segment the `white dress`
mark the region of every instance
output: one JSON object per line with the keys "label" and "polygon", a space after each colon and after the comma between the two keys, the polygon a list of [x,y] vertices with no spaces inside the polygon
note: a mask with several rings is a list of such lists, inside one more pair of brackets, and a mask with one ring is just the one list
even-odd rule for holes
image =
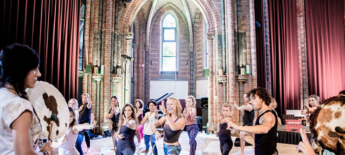
{"label": "white dress", "polygon": [[76,140],[78,136],[78,132],[76,133],[72,132],[74,131],[70,129],[66,132],[66,142],[59,147],[59,155],[79,155],[79,153],[76,149],[75,146]]}
{"label": "white dress", "polygon": [[25,111],[30,111],[32,114],[32,120],[30,129],[29,129],[31,137],[31,141],[33,145],[34,145],[42,130],[39,120],[34,113],[32,104],[29,101],[22,98],[10,92],[5,88],[0,88],[0,143],[0,147],[1,155],[13,155],[15,154],[14,150],[12,134],[12,130],[10,127],[13,122]]}
{"label": "white dress", "polygon": [[[86,123],[82,124],[78,124],[73,126],[71,130],[70,128],[66,133],[66,137],[65,135],[66,142],[62,144],[59,148],[59,155],[79,155],[79,153],[75,147],[76,139],[77,141],[79,131],[83,130],[84,129],[91,129],[92,125],[88,124],[89,123]],[[78,131],[77,133],[73,132],[73,131],[77,130]]]}

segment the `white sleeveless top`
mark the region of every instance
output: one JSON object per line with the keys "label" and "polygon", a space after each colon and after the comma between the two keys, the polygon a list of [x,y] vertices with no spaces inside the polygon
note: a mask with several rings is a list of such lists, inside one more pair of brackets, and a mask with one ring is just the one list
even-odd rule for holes
{"label": "white sleeveless top", "polygon": [[79,155],[79,153],[76,149],[75,146],[76,140],[78,136],[78,133],[74,133],[73,130],[75,129],[69,129],[66,133],[66,142],[59,147],[59,155]]}
{"label": "white sleeveless top", "polygon": [[33,110],[32,104],[29,101],[22,98],[10,92],[5,88],[0,88],[0,142],[0,146],[1,154],[4,155],[15,155],[13,143],[12,130],[10,127],[13,122],[25,111],[30,111],[32,114],[32,120],[30,129],[29,129],[31,137],[31,144],[34,145],[34,144],[38,138],[42,130],[39,120]]}
{"label": "white sleeveless top", "polygon": [[155,116],[155,113],[152,113],[150,116],[150,112],[146,112],[145,115],[145,117],[149,117],[148,118],[145,123],[144,126],[143,133],[146,135],[150,135],[154,134],[150,127],[151,127],[151,125],[155,123],[157,120]]}

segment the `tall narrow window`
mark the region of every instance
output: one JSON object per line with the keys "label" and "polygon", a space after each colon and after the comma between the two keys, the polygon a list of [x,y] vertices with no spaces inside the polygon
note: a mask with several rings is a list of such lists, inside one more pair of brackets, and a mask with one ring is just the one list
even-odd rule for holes
{"label": "tall narrow window", "polygon": [[85,8],[86,0],[82,0],[81,2],[80,15],[80,25],[79,29],[80,33],[79,42],[79,71],[82,71],[83,69],[83,50],[84,34],[84,30],[85,14]]}
{"label": "tall narrow window", "polygon": [[161,67],[162,71],[177,71],[177,56],[176,51],[177,47],[176,30],[176,20],[170,13],[163,18],[162,30],[163,34],[162,41],[162,60]]}

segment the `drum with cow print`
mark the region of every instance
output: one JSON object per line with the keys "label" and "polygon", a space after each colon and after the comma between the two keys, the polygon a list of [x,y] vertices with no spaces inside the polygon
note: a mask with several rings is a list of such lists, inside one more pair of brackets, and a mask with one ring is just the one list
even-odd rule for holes
{"label": "drum with cow print", "polygon": [[62,95],[54,86],[46,82],[37,81],[34,88],[28,89],[28,96],[29,100],[32,104],[40,120],[42,128],[42,133],[41,135],[47,138],[49,137],[49,133],[51,121],[52,114],[55,114],[55,121],[52,122],[52,127],[50,137],[51,141],[52,140],[60,138],[65,134],[68,129],[69,123],[69,112],[67,104],[64,97]]}
{"label": "drum with cow print", "polygon": [[345,154],[345,132],[344,134],[345,126],[345,97],[333,97],[321,103],[321,105],[313,114],[311,121],[310,129],[312,133],[314,140],[313,145],[315,152],[321,152],[326,149],[333,152],[337,154]]}

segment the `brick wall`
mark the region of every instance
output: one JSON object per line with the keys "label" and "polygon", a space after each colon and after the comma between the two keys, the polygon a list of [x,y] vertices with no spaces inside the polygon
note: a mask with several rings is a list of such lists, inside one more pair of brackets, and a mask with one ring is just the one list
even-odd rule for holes
{"label": "brick wall", "polygon": [[133,99],[140,99],[144,100],[145,98],[145,65],[145,47],[144,49],[145,44],[146,32],[145,34],[146,28],[146,22],[143,11],[139,11],[135,19],[134,24],[134,30],[133,51],[134,55],[133,70],[134,83],[133,86]]}
{"label": "brick wall", "polygon": [[154,16],[152,20],[150,34],[150,47],[149,60],[150,70],[149,75],[151,80],[159,80],[161,77],[160,72],[161,50],[162,28],[161,21],[166,13],[170,13],[177,19],[178,23],[177,33],[178,45],[177,51],[178,67],[178,78],[182,80],[186,80],[190,81],[189,79],[190,75],[189,70],[190,65],[189,62],[190,58],[189,49],[189,38],[188,25],[182,11],[172,4],[168,4],[170,5],[166,7],[162,7]]}
{"label": "brick wall", "polygon": [[196,82],[199,78],[200,79],[204,78],[204,73],[205,55],[206,52],[205,51],[206,36],[204,30],[205,32],[205,25],[203,16],[199,9],[198,9],[195,14],[194,19],[194,31],[193,35],[194,41],[194,76],[193,78],[195,79],[194,86],[194,96],[197,96],[196,86]]}

